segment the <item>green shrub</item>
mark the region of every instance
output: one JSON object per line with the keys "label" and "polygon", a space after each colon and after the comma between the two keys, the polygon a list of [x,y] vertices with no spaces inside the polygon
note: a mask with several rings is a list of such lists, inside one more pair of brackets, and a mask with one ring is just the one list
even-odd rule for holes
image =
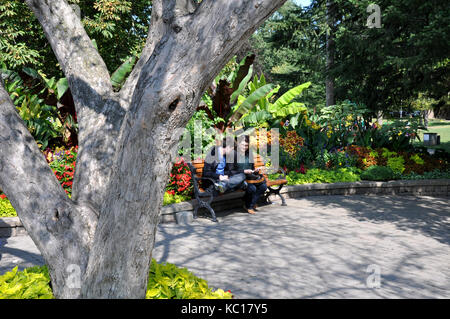
{"label": "green shrub", "polygon": [[[231,299],[232,295],[230,291],[225,292],[221,289],[214,290],[210,288],[205,280],[197,277],[190,272],[185,268],[181,268],[169,263],[159,264],[152,258],[146,296],[146,299]],[[25,269],[24,271],[17,271],[18,267],[0,276],[0,299],[49,299],[54,298],[50,285],[50,277],[46,266],[39,266]]]}
{"label": "green shrub", "polygon": [[191,200],[193,198],[190,196],[175,194],[170,194],[170,193],[166,191],[164,194],[163,202],[163,206],[166,205],[175,204],[173,203],[178,203]]}
{"label": "green shrub", "polygon": [[387,166],[393,170],[395,172],[393,173],[402,174],[405,169],[405,164],[404,166],[405,161],[403,157],[401,156],[397,157],[392,157],[388,158],[387,162]]}
{"label": "green shrub", "polygon": [[331,170],[327,170],[315,168],[310,169],[304,174],[296,172],[291,171],[286,177],[289,185],[303,184],[310,183],[325,183],[348,182],[354,182],[360,180],[359,174],[362,173],[360,169],[353,167],[347,168],[339,168]]}
{"label": "green shrub", "polygon": [[414,155],[409,158],[414,161],[417,164],[422,165],[426,162],[417,154]]}
{"label": "green shrub", "polygon": [[450,169],[444,171],[438,170],[434,170],[430,172],[425,172],[422,174],[418,174],[413,172],[409,174],[405,175],[402,175],[401,178],[403,180],[413,180],[434,179],[450,179]]}
{"label": "green shrub", "polygon": [[393,170],[389,167],[383,166],[378,166],[374,165],[372,166],[371,166],[361,174],[361,179],[365,180],[378,181],[385,181],[395,179],[395,174]]}
{"label": "green shrub", "polygon": [[0,217],[16,217],[17,215],[16,211],[15,210],[8,199],[6,198],[0,197]]}
{"label": "green shrub", "polygon": [[23,271],[18,271],[17,265],[14,269],[0,276],[0,299],[49,299],[53,298],[52,290],[49,285],[50,279],[47,268],[46,266],[28,268]]}
{"label": "green shrub", "polygon": [[229,292],[224,292],[221,288],[214,291],[210,288],[205,280],[197,277],[190,272],[185,268],[181,268],[169,263],[158,264],[153,258],[152,260],[146,298],[149,299],[231,299],[233,295]]}

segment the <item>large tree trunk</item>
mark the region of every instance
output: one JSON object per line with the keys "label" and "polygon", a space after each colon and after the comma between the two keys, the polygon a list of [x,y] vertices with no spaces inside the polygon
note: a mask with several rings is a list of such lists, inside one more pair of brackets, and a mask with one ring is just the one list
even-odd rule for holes
{"label": "large tree trunk", "polygon": [[11,200],[28,232],[42,253],[49,267],[55,296],[61,298],[144,298],[150,263],[164,190],[179,136],[177,132],[184,127],[194,112],[206,87],[225,64],[238,49],[240,44],[253,33],[257,26],[283,4],[286,0],[267,0],[251,1],[227,0],[203,1],[199,6],[192,0],[152,1],[152,14],[147,43],[140,59],[121,91],[114,94],[106,67],[83,28],[79,19],[65,0],[44,1],[26,0],[40,22],[69,82],[78,116],[79,128],[79,150],[72,199],[67,198],[20,118],[2,85],[0,85],[0,186]]}
{"label": "large tree trunk", "polygon": [[336,10],[334,1],[330,0],[327,0],[326,4],[327,16],[327,22],[326,45],[326,55],[327,59],[326,64],[326,106],[335,105],[335,83],[334,78],[331,73],[332,68],[334,67],[335,55],[335,42],[334,38],[335,28],[335,22]]}

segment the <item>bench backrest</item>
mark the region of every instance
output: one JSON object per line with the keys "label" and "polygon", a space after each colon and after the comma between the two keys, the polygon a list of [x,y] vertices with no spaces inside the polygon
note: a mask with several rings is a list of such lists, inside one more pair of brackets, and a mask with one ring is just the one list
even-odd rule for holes
{"label": "bench backrest", "polygon": [[[198,178],[201,178],[203,174],[204,164],[205,166],[205,160],[203,159],[197,159],[192,161],[192,165],[193,165],[196,171],[195,174]],[[254,165],[255,169],[259,167],[263,167],[265,166],[264,162],[262,158],[258,153],[255,157],[255,161]],[[265,176],[267,180],[267,178],[266,174],[263,175]]]}

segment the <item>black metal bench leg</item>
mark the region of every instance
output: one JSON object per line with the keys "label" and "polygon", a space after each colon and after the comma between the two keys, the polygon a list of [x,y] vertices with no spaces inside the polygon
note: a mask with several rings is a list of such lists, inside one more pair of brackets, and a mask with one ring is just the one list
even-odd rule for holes
{"label": "black metal bench leg", "polygon": [[193,218],[196,219],[198,218],[198,210],[199,208],[203,208],[207,209],[210,213],[213,222],[218,222],[216,215],[210,204],[199,200],[198,203],[200,204],[194,208]]}
{"label": "black metal bench leg", "polygon": [[277,195],[281,198],[282,203],[281,206],[287,206],[287,204],[284,197],[283,198],[283,194],[282,196],[278,191]]}
{"label": "black metal bench leg", "polygon": [[284,196],[280,194],[280,192],[282,188],[283,185],[281,185],[281,187],[277,189],[275,189],[269,188],[269,192],[266,196],[267,200],[271,202],[269,203],[272,203],[269,198],[270,195],[273,194],[278,195],[280,198],[282,202],[281,206],[287,206],[286,200],[285,200]]}
{"label": "black metal bench leg", "polygon": [[196,206],[194,207],[193,218],[196,219],[198,218],[198,208],[200,207]]}

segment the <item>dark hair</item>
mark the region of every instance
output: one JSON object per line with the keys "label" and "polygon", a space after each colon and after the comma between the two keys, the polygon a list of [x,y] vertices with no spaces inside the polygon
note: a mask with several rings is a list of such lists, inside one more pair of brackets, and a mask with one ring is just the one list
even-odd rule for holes
{"label": "dark hair", "polygon": [[240,138],[240,142],[244,141],[245,142],[249,144],[250,144],[250,137],[251,136],[247,135],[242,136],[245,138],[241,139]]}

